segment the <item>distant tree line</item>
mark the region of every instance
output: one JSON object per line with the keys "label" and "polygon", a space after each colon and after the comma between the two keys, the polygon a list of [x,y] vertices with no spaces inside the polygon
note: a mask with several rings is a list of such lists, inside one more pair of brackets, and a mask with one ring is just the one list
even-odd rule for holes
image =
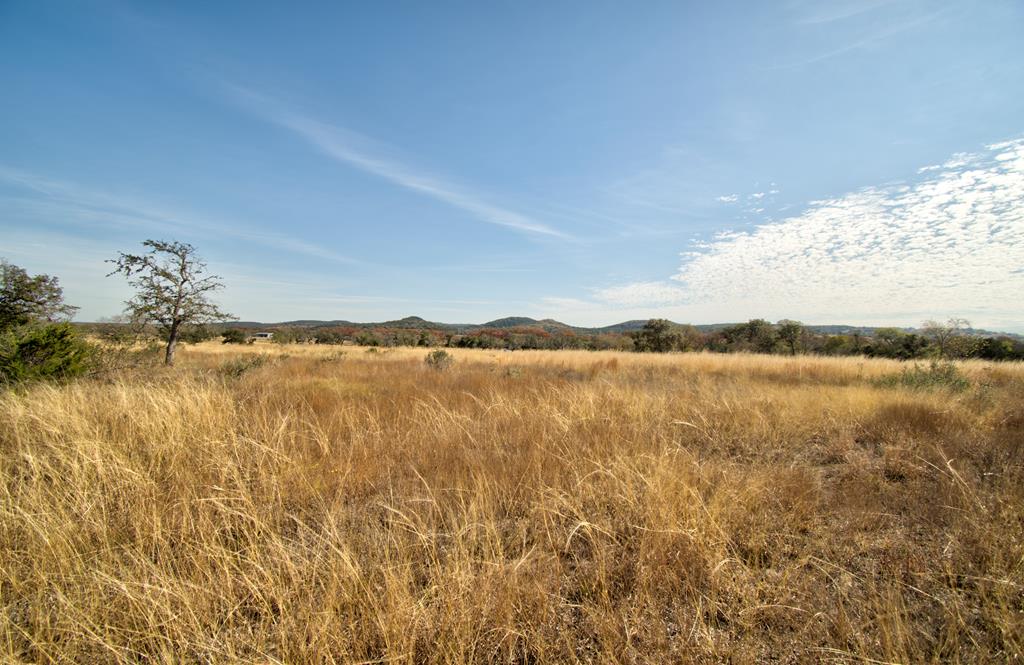
{"label": "distant tree line", "polygon": [[[857,355],[908,360],[933,357],[1002,360],[1024,360],[1024,341],[1008,336],[980,336],[970,331],[968,322],[954,318],[944,323],[927,321],[916,332],[893,327],[875,329],[872,333],[836,333],[816,332],[798,321],[786,319],[773,323],[763,319],[754,319],[712,331],[703,331],[691,325],[679,325],[663,319],[650,319],[640,330],[623,333],[583,333],[567,329],[554,331],[534,327],[486,328],[458,334],[434,329],[340,326],[306,327],[275,327],[273,341],[279,343],[352,344],[375,347],[441,347],[456,348],[566,350],[614,350],[656,353],[698,351],[725,353],[745,352],[786,355],[807,354],[836,356]],[[246,343],[249,336],[240,329],[230,329],[222,333],[225,342]]]}
{"label": "distant tree line", "polygon": [[311,328],[299,327],[275,327],[273,341],[279,343],[353,344],[375,347],[394,347],[399,346],[497,349],[519,350],[524,349],[552,350],[569,349],[592,350],[633,350],[633,342],[627,335],[613,333],[593,334],[583,334],[568,330],[555,332],[526,326],[510,328],[486,328],[464,333],[457,333],[431,329],[375,327],[369,328],[344,326]]}
{"label": "distant tree line", "polygon": [[749,352],[773,354],[858,355],[906,360],[934,357],[967,359],[974,358],[993,360],[1024,360],[1024,341],[1007,336],[982,336],[971,333],[967,320],[954,318],[944,323],[926,320],[916,332],[893,327],[877,328],[870,334],[855,332],[841,334],[814,332],[798,321],[783,319],[774,324],[764,319],[756,319],[709,332],[702,332],[690,325],[677,325],[662,319],[651,319],[641,330],[630,333],[635,351],[646,352],[684,351]]}
{"label": "distant tree line", "polygon": [[[914,331],[885,326],[869,332],[854,331],[841,333],[815,331],[797,321],[784,319],[774,323],[760,318],[710,331],[661,319],[651,319],[639,330],[621,333],[612,332],[590,333],[568,330],[550,330],[537,327],[487,328],[459,333],[434,329],[345,326],[272,326],[273,343],[286,344],[298,343],[333,345],[350,344],[373,347],[471,348],[517,350],[611,350],[656,353],[674,352],[755,353],[786,355],[861,356],[910,360],[939,357],[953,359],[1024,360],[1024,340],[1002,335],[979,335],[969,330],[966,321],[955,319],[941,324],[930,320]],[[220,325],[190,324],[180,327],[177,342],[196,343],[216,339],[228,344],[252,344],[250,330]],[[127,334],[125,323],[109,322],[81,325],[91,333],[111,341]],[[166,329],[151,324],[144,335],[167,343]]]}

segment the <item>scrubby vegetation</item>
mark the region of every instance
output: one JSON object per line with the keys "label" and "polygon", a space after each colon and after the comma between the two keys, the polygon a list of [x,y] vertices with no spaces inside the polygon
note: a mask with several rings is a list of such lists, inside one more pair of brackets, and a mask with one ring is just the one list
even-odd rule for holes
{"label": "scrubby vegetation", "polygon": [[931,389],[942,388],[955,391],[962,391],[970,387],[970,383],[953,362],[933,360],[926,365],[915,363],[908,367],[904,367],[897,373],[879,379],[879,385],[894,387],[898,386],[914,389]]}
{"label": "scrubby vegetation", "polygon": [[248,371],[262,367],[272,361],[269,355],[263,354],[258,355],[247,355],[229,359],[223,363],[219,369],[224,376],[236,378],[240,377]]}
{"label": "scrubby vegetation", "polygon": [[[718,326],[683,325],[660,319],[608,329],[580,329],[553,322],[543,322],[543,327],[513,319],[496,323],[510,323],[507,327],[474,326],[470,328],[407,319],[390,324],[361,324],[292,326],[284,325],[272,326],[275,342],[281,344],[306,343],[384,347],[427,347],[526,350],[614,350],[644,352],[709,351],[719,353],[749,352],[778,355],[808,354],[834,356],[861,356],[907,360],[946,358],[998,360],[1024,360],[1024,340],[1018,336],[982,334],[971,329],[965,320],[953,319],[942,324],[930,320],[914,330],[889,327],[871,329],[807,326],[797,321],[784,319],[774,323],[761,319],[753,319],[744,323]],[[244,338],[245,332],[238,329],[239,340]]]}
{"label": "scrubby vegetation", "polygon": [[73,327],[66,323],[24,327],[0,332],[0,383],[17,383],[36,380],[63,380],[82,375],[91,367],[96,351],[91,345],[81,339]]}
{"label": "scrubby vegetation", "polygon": [[65,303],[58,279],[47,275],[30,276],[25,270],[0,259],[0,386],[39,380],[63,380],[82,375],[90,369],[95,355],[94,350],[66,320],[72,316],[76,308]]}
{"label": "scrubby vegetation", "polygon": [[425,359],[425,363],[430,367],[437,370],[442,370],[447,369],[454,364],[454,359],[451,354],[443,350],[438,349],[428,353]]}
{"label": "scrubby vegetation", "polygon": [[215,341],[180,349],[177,365],[52,385],[40,383],[0,394],[0,572],[0,659],[13,662],[227,662],[550,663],[577,662],[1014,662],[1024,647],[1024,367],[972,361],[918,367],[933,383],[889,379],[912,366],[890,360],[732,354],[647,354],[447,350],[457,361],[445,372],[432,371],[420,349],[338,355],[325,345],[222,345]]}
{"label": "scrubby vegetation", "polygon": [[221,334],[223,344],[245,344],[252,343],[250,336],[243,330],[235,328],[229,328]]}

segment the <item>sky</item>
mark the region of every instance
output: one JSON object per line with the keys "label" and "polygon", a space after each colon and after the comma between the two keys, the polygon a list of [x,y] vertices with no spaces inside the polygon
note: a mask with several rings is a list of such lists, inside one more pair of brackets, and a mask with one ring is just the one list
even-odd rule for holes
{"label": "sky", "polygon": [[504,316],[529,316],[588,326],[655,317],[695,323],[791,318],[814,324],[917,325],[926,319],[967,318],[975,327],[1024,333],[1024,4],[1017,1],[657,2],[153,2],[0,0],[0,256],[32,272],[56,275],[83,322],[117,314],[131,292],[104,261],[151,238],[191,242],[227,285],[218,302],[242,320],[337,319],[379,321],[414,315],[437,321],[477,323]]}

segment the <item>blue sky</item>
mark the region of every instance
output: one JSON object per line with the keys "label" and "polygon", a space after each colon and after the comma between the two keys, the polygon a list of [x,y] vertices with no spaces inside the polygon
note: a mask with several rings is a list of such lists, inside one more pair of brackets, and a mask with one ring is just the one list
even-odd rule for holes
{"label": "blue sky", "polygon": [[333,319],[381,320],[409,315],[461,323],[521,314],[589,326],[657,316],[698,323],[789,317],[815,323],[916,324],[924,319],[963,315],[979,326],[1024,332],[1024,5],[1016,1],[956,2],[545,2],[203,3],[42,2],[0,1],[0,255],[32,271],[57,274],[84,321],[115,314],[128,293],[102,262],[150,237],[191,241],[229,285],[220,301],[243,320]]}

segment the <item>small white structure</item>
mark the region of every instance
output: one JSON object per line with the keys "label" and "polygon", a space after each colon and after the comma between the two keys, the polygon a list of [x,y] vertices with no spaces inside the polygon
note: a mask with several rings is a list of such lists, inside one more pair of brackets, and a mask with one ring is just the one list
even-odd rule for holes
{"label": "small white structure", "polygon": [[274,334],[273,332],[256,332],[251,335],[252,340],[264,340],[268,341],[272,339]]}

